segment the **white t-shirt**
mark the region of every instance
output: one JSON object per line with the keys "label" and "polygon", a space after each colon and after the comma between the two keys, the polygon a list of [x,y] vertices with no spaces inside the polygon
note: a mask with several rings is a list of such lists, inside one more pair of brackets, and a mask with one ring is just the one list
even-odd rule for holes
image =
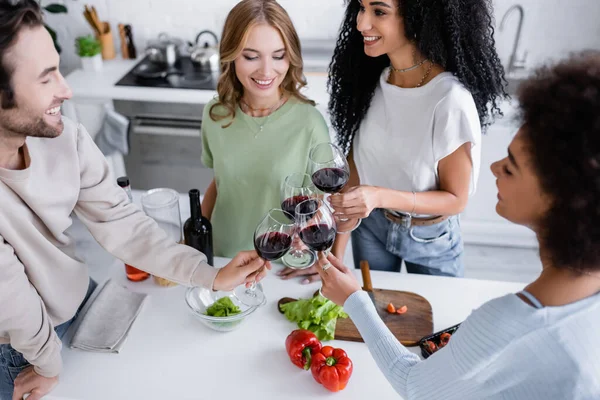
{"label": "white t-shirt", "polygon": [[469,91],[450,72],[444,72],[436,76],[427,84],[421,87],[408,89],[389,84],[387,80],[390,72],[388,67],[383,72],[368,111],[353,141],[353,154],[361,184],[390,188],[395,190],[423,192],[439,189],[438,163],[442,159],[451,154],[465,143],[471,142],[472,174],[469,195],[475,192],[480,164],[480,156],[481,128],[475,103]]}

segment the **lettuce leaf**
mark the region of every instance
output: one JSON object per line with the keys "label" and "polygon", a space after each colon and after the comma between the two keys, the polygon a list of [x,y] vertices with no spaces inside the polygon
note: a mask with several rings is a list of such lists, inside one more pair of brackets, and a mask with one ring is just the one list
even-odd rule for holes
{"label": "lettuce leaf", "polygon": [[235,315],[241,313],[241,309],[233,303],[229,297],[222,297],[211,305],[206,311],[206,315],[217,317],[225,317]]}
{"label": "lettuce leaf", "polygon": [[343,308],[337,305],[325,297],[319,295],[309,299],[302,299],[281,305],[280,307],[287,319],[298,324],[299,328],[312,331],[322,341],[330,340],[334,339],[337,318],[347,318],[348,316],[343,310]]}

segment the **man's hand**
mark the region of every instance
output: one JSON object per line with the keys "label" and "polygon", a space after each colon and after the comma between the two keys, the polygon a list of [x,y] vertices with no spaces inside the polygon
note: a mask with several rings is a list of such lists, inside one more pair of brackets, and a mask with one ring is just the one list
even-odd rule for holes
{"label": "man's hand", "polygon": [[52,391],[58,382],[58,376],[49,378],[41,376],[34,371],[34,367],[30,366],[22,371],[15,380],[14,385],[14,390],[12,400],[22,400],[24,395],[29,393],[30,395],[26,400],[39,400],[44,396]]}
{"label": "man's hand", "polygon": [[232,259],[232,261],[219,270],[213,284],[213,290],[231,291],[236,287],[243,284],[249,285],[254,281],[258,282],[263,279],[271,268],[271,264],[258,256],[257,251],[242,251]]}

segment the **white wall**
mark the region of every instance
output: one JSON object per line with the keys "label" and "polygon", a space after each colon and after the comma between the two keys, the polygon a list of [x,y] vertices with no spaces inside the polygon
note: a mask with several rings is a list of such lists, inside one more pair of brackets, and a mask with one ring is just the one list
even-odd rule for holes
{"label": "white wall", "polygon": [[[80,63],[74,53],[73,37],[92,32],[82,14],[84,4],[94,5],[101,19],[110,22],[114,33],[119,22],[133,25],[134,39],[138,48],[143,49],[147,40],[155,38],[159,32],[164,31],[191,41],[200,30],[210,29],[220,34],[225,17],[237,0],[61,0],[69,9],[69,15],[49,15],[48,20],[58,32],[63,49],[63,70],[68,71]],[[600,0],[494,0],[497,26],[508,7],[520,2],[526,10],[520,52],[527,51],[529,65],[536,65],[551,57],[557,58],[573,50],[588,48],[600,49]],[[287,9],[302,39],[335,39],[344,10],[343,0],[280,0],[281,4]],[[508,62],[517,26],[516,14],[510,18],[503,32],[496,31],[497,46],[504,63]],[[43,5],[53,1],[44,0]],[[117,49],[119,45],[115,37]]]}

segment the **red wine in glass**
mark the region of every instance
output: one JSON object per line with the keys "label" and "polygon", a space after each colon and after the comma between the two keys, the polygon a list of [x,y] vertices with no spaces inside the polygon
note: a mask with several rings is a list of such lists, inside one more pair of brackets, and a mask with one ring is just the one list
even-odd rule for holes
{"label": "red wine in glass", "polygon": [[292,216],[295,216],[295,212],[296,206],[304,201],[309,199],[309,197],[305,195],[298,195],[286,199],[282,202],[281,207],[281,208]]}
{"label": "red wine in glass", "polygon": [[[329,207],[325,204],[323,200],[317,199],[310,199],[296,206],[296,221],[299,231],[299,236],[303,243],[312,250],[325,252],[333,245],[337,232],[336,224],[332,213]],[[308,208],[307,203],[314,201],[317,207],[316,210],[311,209],[308,213],[302,211]]]}
{"label": "red wine in glass", "polygon": [[296,221],[299,231],[299,236],[303,243],[315,252],[323,252],[326,257],[334,242],[337,232],[337,226],[330,208],[321,199],[316,199],[318,206],[316,210],[306,213],[302,213],[302,207],[308,200],[298,205],[296,209]]}
{"label": "red wine in glass", "polygon": [[260,257],[268,261],[276,260],[280,258],[289,251],[292,242],[292,238],[290,234],[279,232],[268,232],[261,235],[255,239],[254,244],[256,250]]}
{"label": "red wine in glass", "polygon": [[298,209],[304,214],[308,214],[316,212],[318,208],[318,202],[316,198],[310,198],[306,196],[297,196],[285,200],[282,204],[282,209],[295,217],[296,213],[296,207],[301,204],[301,207]]}
{"label": "red wine in glass", "polygon": [[[315,186],[322,191],[331,195],[335,195],[339,193],[349,181],[350,171],[349,166],[344,153],[339,147],[332,143],[322,143],[313,147],[309,154],[309,166],[311,174],[311,178]],[[340,221],[347,221],[347,219],[340,218]],[[332,212],[335,211],[330,208]]]}
{"label": "red wine in glass", "polygon": [[349,180],[349,174],[346,170],[339,168],[335,168],[323,168],[316,171],[312,174],[312,180],[315,186],[322,191],[330,194],[339,193]]}
{"label": "red wine in glass", "polygon": [[[297,204],[304,204],[302,210],[308,212],[312,209],[314,211],[318,208],[315,202],[304,202],[317,196],[317,190],[313,184],[310,175],[303,173],[293,173],[287,176],[282,185],[281,190],[281,208],[290,214],[295,221],[295,212]],[[316,254],[305,245],[302,242],[298,235],[296,230],[292,238],[292,245],[289,252],[281,258],[282,263],[290,268],[298,270],[308,268],[313,265],[316,260]]]}
{"label": "red wine in glass", "polygon": [[311,149],[309,155],[309,169],[311,174],[311,178],[314,185],[322,191],[330,194],[339,193],[347,183],[349,179],[349,166],[343,152],[339,147],[332,143],[320,143]]}
{"label": "red wine in glass", "polygon": [[[293,216],[280,209],[271,209],[263,218],[256,228],[254,234],[254,242],[255,248],[259,256],[267,261],[272,261],[280,258],[288,252],[292,243],[292,236],[296,230],[295,222],[292,222]],[[256,281],[254,281],[248,289],[243,286],[238,286],[234,291],[235,296],[243,303],[249,306],[260,306],[265,300],[265,296],[261,289],[257,290]]]}
{"label": "red wine in glass", "polygon": [[317,224],[315,225],[310,225],[300,231],[299,235],[302,241],[313,251],[325,251],[331,247],[332,247],[336,236],[336,229],[326,224]]}

